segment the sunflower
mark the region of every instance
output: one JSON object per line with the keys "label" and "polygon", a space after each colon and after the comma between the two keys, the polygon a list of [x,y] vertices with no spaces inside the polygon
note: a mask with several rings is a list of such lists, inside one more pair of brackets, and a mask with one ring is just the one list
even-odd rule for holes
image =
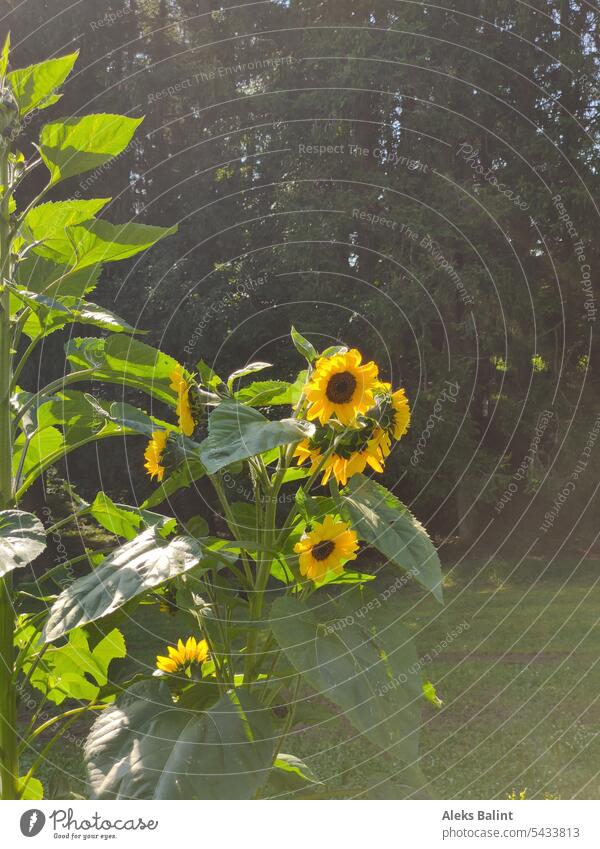
{"label": "sunflower", "polygon": [[314,373],[304,389],[309,405],[307,416],[310,420],[318,418],[323,425],[335,414],[339,421],[347,425],[353,423],[358,415],[367,411],[374,403],[374,389],[378,373],[378,366],[372,361],[361,366],[362,356],[358,350],[352,349],[346,353],[328,357],[322,357],[317,361]]}
{"label": "sunflower", "polygon": [[177,366],[170,374],[171,383],[169,387],[176,392],[178,397],[176,412],[178,417],[180,429],[185,436],[191,436],[195,428],[195,424],[189,399],[190,385],[189,380],[183,375],[181,367]]}
{"label": "sunflower", "polygon": [[342,573],[345,562],[356,558],[358,546],[357,534],[344,522],[338,521],[331,515],[326,515],[322,523],[315,521],[310,532],[304,534],[300,541],[294,547],[295,552],[299,554],[299,564],[301,574],[311,580],[316,581],[322,580],[330,571],[336,574]]}
{"label": "sunflower", "polygon": [[162,458],[166,445],[168,437],[167,431],[163,430],[157,430],[152,433],[152,436],[146,447],[144,455],[146,462],[144,467],[152,479],[155,478],[160,482],[164,479],[165,468],[162,464]]}
{"label": "sunflower", "polygon": [[[390,452],[390,441],[385,431],[376,426],[369,437],[365,437],[354,450],[346,449],[341,445],[331,454],[327,457],[323,465],[323,472],[322,485],[326,485],[332,474],[339,484],[345,486],[349,478],[356,474],[363,473],[367,465],[379,473],[383,472],[383,465],[385,458]],[[294,454],[299,466],[308,460],[311,462],[311,473],[317,468],[322,459],[322,451],[318,445],[312,446],[310,441],[306,439],[299,443],[296,448]]]}
{"label": "sunflower", "polygon": [[408,401],[404,389],[400,388],[393,393],[391,397],[393,411],[392,428],[393,426],[392,434],[394,439],[398,440],[407,432],[410,422],[410,410]]}
{"label": "sunflower", "polygon": [[186,672],[193,663],[201,664],[207,659],[208,653],[208,645],[206,640],[197,641],[193,636],[189,636],[185,644],[179,638],[177,647],[167,646],[168,656],[157,656],[157,661],[156,665],[158,669],[164,672],[171,673]]}

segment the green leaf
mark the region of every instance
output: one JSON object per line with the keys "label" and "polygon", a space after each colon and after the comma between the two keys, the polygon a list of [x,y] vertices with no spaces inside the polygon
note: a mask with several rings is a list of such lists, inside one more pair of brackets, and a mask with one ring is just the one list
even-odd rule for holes
{"label": "green leaf", "polygon": [[31,339],[41,339],[71,324],[82,324],[94,326],[117,333],[137,333],[142,332],[133,327],[126,321],[107,309],[91,302],[82,301],[76,298],[66,297],[59,302],[38,295],[35,311],[28,316],[23,326],[23,333]]}
{"label": "green leaf", "polygon": [[183,800],[252,799],[265,781],[272,764],[275,733],[270,713],[251,695],[242,691],[230,691],[205,710],[173,703],[167,683],[152,681],[134,685],[98,718],[92,728],[85,747],[85,754],[93,799],[178,799]]}
{"label": "green leaf", "polygon": [[29,439],[22,432],[14,442],[13,462],[13,474],[16,474],[20,464],[23,451],[27,451],[21,467],[21,476],[25,477],[35,468],[42,465],[49,458],[57,453],[64,445],[64,435],[56,428],[51,426],[38,428]]}
{"label": "green leaf", "polygon": [[142,120],[114,114],[94,114],[46,124],[42,129],[40,136],[40,155],[50,171],[52,186],[64,179],[101,166],[120,153],[127,147]]}
{"label": "green leaf", "polygon": [[227,388],[231,391],[235,381],[247,375],[272,367],[272,364],[264,362],[252,362],[246,366],[233,372],[229,377],[227,381]]}
{"label": "green leaf", "polygon": [[268,782],[261,794],[261,798],[274,798],[284,796],[293,793],[299,789],[306,788],[311,785],[322,784],[308,766],[294,755],[279,753],[273,765]]}
{"label": "green leaf", "polygon": [[383,602],[359,588],[343,593],[336,601],[324,601],[321,592],[318,600],[307,606],[301,604],[295,597],[278,598],[271,608],[271,625],[278,643],[293,666],[317,692],[343,709],[346,718],[372,742],[410,764],[418,757],[419,707],[422,696],[420,668],[411,634],[398,622],[398,605]]}
{"label": "green leaf", "polygon": [[111,533],[129,540],[134,539],[141,530],[149,527],[157,528],[163,537],[168,536],[175,528],[177,523],[176,519],[128,505],[122,505],[114,503],[105,492],[98,492],[89,509],[90,515],[103,527]]}
{"label": "green leaf", "polygon": [[317,359],[318,354],[313,345],[292,326],[291,331],[291,337],[294,345],[299,353],[311,364]]}
{"label": "green leaf", "polygon": [[60,265],[31,253],[17,265],[17,281],[19,285],[31,291],[52,297],[67,296],[82,297],[92,291],[96,287],[102,268],[100,264],[87,267],[77,271],[70,269],[65,265]]}
{"label": "green leaf", "polygon": [[94,379],[114,383],[120,386],[127,385],[143,391],[174,407],[178,398],[170,387],[170,373],[179,366],[175,359],[150,346],[124,335],[114,334],[105,339],[93,338],[72,338],[66,346],[66,355],[75,370],[95,367]]}
{"label": "green leaf", "polygon": [[150,528],[122,546],[105,559],[99,567],[89,574],[74,581],[58,598],[52,607],[43,634],[44,642],[52,642],[77,627],[107,616],[144,592],[188,571],[200,563],[205,555],[205,549],[199,541],[190,536],[178,536],[166,541],[156,528]]}
{"label": "green leaf", "polygon": [[18,510],[0,511],[0,578],[9,573],[14,569],[26,566],[38,557],[46,549],[46,535],[43,525],[36,516],[30,513]]}
{"label": "green leaf", "polygon": [[34,249],[36,254],[46,257],[55,262],[62,256],[72,254],[72,249],[66,235],[67,228],[87,221],[94,218],[99,211],[109,202],[111,198],[99,198],[87,200],[71,200],[45,203],[34,207],[28,212],[24,220],[26,237],[31,241],[38,242]]}
{"label": "green leaf", "polygon": [[276,381],[258,381],[254,382],[234,393],[234,397],[241,403],[256,407],[265,406],[286,405],[292,403],[290,390],[293,385],[287,382],[274,380]]}
{"label": "green leaf", "polygon": [[362,475],[354,475],[342,492],[341,512],[361,538],[379,551],[392,562],[403,569],[425,588],[431,591],[439,602],[443,603],[441,565],[435,548],[424,528],[403,504],[387,489]]}
{"label": "green leaf", "polygon": [[17,782],[17,797],[22,800],[33,801],[41,801],[44,797],[43,786],[40,780],[34,777],[31,777],[26,780],[26,776],[21,776]]}
{"label": "green leaf", "polygon": [[2,51],[0,55],[0,81],[3,81],[7,70],[10,50],[10,31],[6,37],[3,46]]}
{"label": "green leaf", "polygon": [[100,263],[118,261],[131,257],[152,246],[161,239],[176,232],[177,226],[166,228],[132,222],[121,224],[113,224],[102,219],[96,219],[75,225],[68,226],[62,239],[57,237],[46,243],[38,252],[55,262],[79,269]]}
{"label": "green leaf", "polygon": [[77,59],[79,51],[70,54],[49,60],[10,72],[7,76],[14,96],[19,108],[19,112],[22,117],[35,109],[43,109],[60,99],[52,93],[67,79]]}
{"label": "green leaf", "polygon": [[423,682],[423,694],[428,701],[437,708],[440,709],[443,707],[443,702],[437,695],[436,690],[434,686],[431,682],[427,680]]}
{"label": "green leaf", "polygon": [[[66,698],[90,701],[97,699],[101,690],[108,682],[108,669],[112,660],[126,657],[125,641],[120,631],[115,628],[105,635],[91,650],[88,637],[82,628],[72,631],[66,644],[60,647],[51,646],[44,654],[42,660],[34,666],[30,676],[30,683],[45,694],[48,699],[59,706]],[[24,672],[28,673],[35,659],[31,657],[24,665]],[[112,701],[113,696],[109,696],[107,701]]]}
{"label": "green leaf", "polygon": [[307,423],[290,419],[278,421],[270,421],[256,410],[233,401],[225,401],[218,405],[209,416],[209,435],[200,447],[200,456],[208,474],[213,474],[231,464],[265,452],[279,446],[299,441],[308,435],[313,431],[313,427]]}

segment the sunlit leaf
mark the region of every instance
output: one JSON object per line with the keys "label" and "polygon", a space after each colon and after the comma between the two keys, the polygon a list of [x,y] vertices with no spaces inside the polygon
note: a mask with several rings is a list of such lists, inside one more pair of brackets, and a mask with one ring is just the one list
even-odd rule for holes
{"label": "sunlit leaf", "polygon": [[107,616],[147,590],[158,586],[198,565],[205,555],[205,549],[198,540],[188,536],[177,536],[166,541],[154,527],[143,532],[131,541],[126,543],[110,555],[91,573],[74,581],[59,597],[52,607],[44,629],[44,641],[52,642],[77,627]]}
{"label": "sunlit leaf", "polygon": [[42,523],[33,514],[18,510],[0,511],[0,578],[9,573],[14,569],[26,566],[38,557],[46,549],[46,534]]}
{"label": "sunlit leaf", "polygon": [[441,565],[436,550],[425,529],[402,503],[387,489],[362,475],[354,475],[342,493],[340,508],[345,518],[350,522],[360,538],[374,547],[393,563],[399,566],[436,597],[438,601],[443,602]]}
{"label": "sunlit leaf", "polygon": [[78,56],[77,52],[12,71],[7,75],[12,91],[19,108],[19,112],[22,117],[35,109],[42,109],[56,102],[59,98],[52,93],[64,82],[70,73]]}
{"label": "sunlit leaf", "polygon": [[40,136],[40,153],[50,172],[52,185],[69,177],[101,166],[120,153],[127,147],[142,120],[114,114],[94,114],[46,124],[42,129]]}

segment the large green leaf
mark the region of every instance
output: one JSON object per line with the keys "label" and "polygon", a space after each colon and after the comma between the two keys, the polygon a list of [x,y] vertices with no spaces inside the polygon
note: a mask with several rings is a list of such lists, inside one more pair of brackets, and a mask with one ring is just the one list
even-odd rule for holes
{"label": "large green leaf", "polygon": [[96,287],[102,268],[100,264],[93,265],[79,270],[73,270],[64,265],[60,265],[45,259],[33,253],[29,253],[17,266],[17,283],[29,290],[52,297],[67,296],[81,297],[90,292]]}
{"label": "large green leaf", "polygon": [[55,262],[80,269],[99,263],[122,260],[149,248],[161,239],[176,232],[177,226],[166,228],[131,222],[120,224],[113,224],[102,219],[96,219],[67,227],[62,238],[56,237],[44,244],[39,251],[45,257]]}
{"label": "large green leaf", "polygon": [[40,133],[40,153],[50,172],[52,185],[64,179],[101,166],[120,153],[127,147],[142,120],[114,114],[94,114],[46,124]]}
{"label": "large green leaf", "polygon": [[63,297],[60,302],[50,302],[46,304],[39,300],[42,296],[37,296],[38,302],[36,309],[28,316],[23,325],[23,333],[31,339],[41,339],[71,324],[82,324],[94,326],[117,333],[136,333],[141,332],[132,326],[126,321],[111,311],[94,303],[71,297]]}
{"label": "large green leaf", "polygon": [[75,338],[70,340],[65,347],[67,358],[75,370],[95,368],[94,379],[114,383],[121,386],[126,385],[139,389],[173,406],[178,398],[170,387],[170,373],[179,366],[176,360],[152,347],[127,336],[114,334],[104,339],[98,338]]}
{"label": "large green leaf", "polygon": [[424,587],[432,592],[439,602],[443,602],[441,566],[437,552],[426,531],[406,507],[387,489],[362,475],[353,476],[342,493],[341,510],[361,538],[379,551],[392,562],[402,568]]}
{"label": "large green leaf", "polygon": [[[44,203],[34,207],[28,212],[24,220],[26,236],[32,241],[36,242],[35,252],[56,262],[56,257],[65,253],[64,244],[68,242],[66,235],[66,228],[93,219],[102,208],[109,202],[110,198],[99,198],[86,200],[70,200]],[[67,256],[73,251],[69,250]]]}
{"label": "large green leaf", "polygon": [[152,681],[134,685],[96,720],[86,743],[85,754],[93,797],[97,799],[174,799],[185,800],[252,799],[266,780],[271,768],[276,737],[270,713],[251,695],[242,691],[230,691],[205,710],[173,704],[168,686],[164,682]]}
{"label": "large green leaf", "polygon": [[164,539],[157,528],[150,528],[122,546],[105,559],[102,564],[89,574],[76,580],[66,588],[53,605],[44,629],[44,641],[52,642],[78,626],[103,618],[146,591],[190,570],[204,558],[204,546],[191,536],[177,536],[168,540]]}
{"label": "large green leaf", "polygon": [[22,117],[35,109],[42,109],[56,102],[59,98],[52,93],[64,82],[70,73],[78,56],[78,51],[71,54],[49,60],[10,72],[7,77]]}
{"label": "large green leaf", "polygon": [[209,475],[213,474],[234,462],[244,460],[252,456],[263,453],[279,446],[299,441],[312,432],[313,427],[308,423],[290,419],[278,421],[270,421],[256,410],[233,401],[224,401],[215,408],[209,417],[209,435],[200,448],[200,457]]}
{"label": "large green leaf", "polygon": [[[44,693],[46,698],[58,705],[68,698],[89,701],[99,698],[100,690],[108,683],[108,668],[113,659],[126,657],[125,641],[120,631],[115,628],[100,640],[94,647],[90,648],[88,637],[82,629],[72,631],[66,644],[60,647],[51,647],[45,652],[41,661],[35,663],[29,678],[31,684]],[[24,665],[23,671],[27,674],[35,661],[35,655],[30,657]],[[107,699],[111,701],[113,697]]]}
{"label": "large green leaf", "polygon": [[0,511],[0,578],[9,573],[14,569],[26,566],[40,555],[46,547],[46,534],[43,526],[36,516],[30,513],[18,510]]}
{"label": "large green leaf", "polygon": [[347,719],[374,743],[407,763],[411,763],[417,758],[422,690],[420,667],[411,635],[398,620],[398,606],[391,601],[382,602],[381,598],[358,588],[342,594],[338,600],[322,600],[322,593],[308,607],[292,597],[277,598],[271,609],[271,626],[278,642],[290,662],[317,692],[342,708]]}

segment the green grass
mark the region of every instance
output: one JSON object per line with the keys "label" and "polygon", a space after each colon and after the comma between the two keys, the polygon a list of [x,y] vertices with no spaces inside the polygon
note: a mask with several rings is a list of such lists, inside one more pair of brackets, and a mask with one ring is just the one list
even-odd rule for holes
{"label": "green grass", "polygon": [[[485,580],[461,580],[446,589],[446,605],[441,609],[429,597],[420,597],[412,610],[419,649],[423,658],[444,640],[449,644],[424,665],[425,676],[433,682],[444,705],[440,711],[426,704],[421,747],[421,767],[428,780],[421,791],[433,798],[505,798],[514,790],[527,789],[527,797],[600,798],[600,623],[600,587],[591,580],[554,580],[535,583],[535,571],[529,570],[528,579],[500,584],[497,576],[488,572]],[[339,723],[301,727],[287,748],[305,759],[337,796],[374,795],[374,785],[388,778],[380,789],[383,796],[403,795],[400,777],[394,778],[394,762],[354,735],[348,726],[340,736]],[[453,640],[448,638],[463,622],[469,627]]]}
{"label": "green grass", "polygon": [[[410,618],[427,678],[433,682],[445,706],[439,710],[424,704],[420,765],[427,781],[419,792],[433,798],[505,798],[514,790],[527,789],[527,797],[600,798],[600,585],[595,585],[598,562],[590,561],[567,580],[571,564],[543,579],[544,561],[531,561],[514,577],[506,578],[512,571],[510,564],[496,564],[481,577],[471,567],[462,574],[451,573],[446,582],[446,603],[442,608],[428,595],[410,592]],[[334,798],[371,797],[393,798],[406,795],[403,778],[389,753],[382,753],[356,734],[343,717],[331,718],[331,708],[322,698],[311,698],[302,710],[284,749],[303,758],[326,784],[324,795]],[[166,642],[180,635],[178,617],[141,614],[138,622],[127,622],[124,629],[131,658],[150,666]],[[56,750],[42,772],[42,780],[67,772],[71,789],[83,793],[80,747],[67,743]],[[460,625],[465,630],[452,638]]]}

